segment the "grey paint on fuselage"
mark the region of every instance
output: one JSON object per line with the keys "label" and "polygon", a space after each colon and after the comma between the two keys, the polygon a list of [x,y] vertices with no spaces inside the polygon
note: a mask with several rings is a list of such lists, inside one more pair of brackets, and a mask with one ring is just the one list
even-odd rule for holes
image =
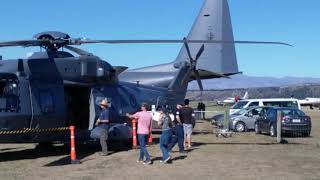
{"label": "grey paint on fuselage", "polygon": [[[169,63],[124,71],[118,77],[114,68],[107,62],[93,55],[88,53],[75,57],[71,54],[57,49],[49,49],[45,52],[36,52],[26,59],[16,60],[0,60],[0,76],[4,77],[8,74],[15,77],[19,83],[18,85],[21,95],[19,95],[19,108],[14,112],[0,112],[0,130],[18,130],[24,128],[30,128],[39,129],[60,127],[75,123],[82,117],[75,117],[69,116],[70,110],[68,106],[69,98],[82,98],[84,105],[75,107],[79,108],[84,107],[90,110],[89,114],[90,120],[85,119],[84,126],[81,122],[78,127],[88,132],[94,127],[94,122],[99,114],[99,106],[96,101],[100,98],[106,97],[111,99],[111,109],[114,110],[116,117],[114,123],[128,130],[131,128],[121,124],[125,119],[125,113],[132,113],[138,110],[142,102],[161,106],[166,105],[174,106],[178,103],[182,103],[185,97],[189,81],[193,79],[194,67],[186,55],[185,44],[175,61]],[[226,0],[206,0],[200,13],[189,34],[188,39],[207,40],[210,32],[216,33],[213,39],[222,40],[233,40],[230,18]],[[197,69],[201,68],[200,75],[202,79],[215,77],[219,74],[238,73],[233,44],[223,45],[213,45],[205,44],[205,49],[197,64]],[[52,134],[45,136],[17,136],[12,139],[7,137],[0,140],[5,142],[12,141],[44,141],[59,140]],[[199,50],[200,43],[198,44],[190,44],[190,48],[193,58]],[[55,109],[52,113],[50,110],[42,107],[50,102]],[[51,99],[42,99],[41,93],[49,93]],[[78,94],[81,88],[84,92],[83,96]],[[127,139],[130,133],[128,132],[122,138]],[[23,71],[18,69],[23,63]],[[216,28],[221,30],[211,30],[210,27]],[[78,113],[82,109],[75,109]],[[56,33],[58,39],[60,34]],[[114,131],[111,135],[118,133]],[[80,95],[75,97],[71,95]],[[71,89],[75,87],[79,89]]]}
{"label": "grey paint on fuselage", "polygon": [[[205,0],[198,16],[195,21],[186,39],[216,40],[234,41],[230,14],[227,0]],[[201,79],[216,78],[216,73],[228,75],[239,73],[238,68],[235,49],[235,45],[230,43],[214,44],[205,43],[205,49],[197,63],[197,69],[204,71],[200,71]],[[169,84],[173,81],[175,76],[180,69],[175,67],[181,62],[189,62],[189,60],[186,49],[183,45],[176,59],[172,62],[153,66],[134,69],[130,69],[120,74],[119,79],[122,81],[135,83],[137,81],[145,85],[158,86],[168,88]],[[198,43],[189,44],[191,55],[194,57],[202,44]],[[158,75],[162,73],[166,73],[169,74],[162,77]]]}

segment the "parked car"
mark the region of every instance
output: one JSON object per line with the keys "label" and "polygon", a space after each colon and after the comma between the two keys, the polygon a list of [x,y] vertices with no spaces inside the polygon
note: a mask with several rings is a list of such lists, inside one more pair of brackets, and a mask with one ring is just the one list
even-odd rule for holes
{"label": "parked car", "polygon": [[269,133],[271,137],[272,136],[276,136],[277,132],[277,112],[281,110],[281,133],[284,134],[290,133],[291,134],[300,134],[304,136],[310,136],[312,125],[311,120],[312,119],[308,116],[302,111],[298,109],[294,108],[285,108],[273,107],[269,109],[268,110],[265,115],[258,118],[255,125],[255,131],[258,135],[262,132]]}
{"label": "parked car", "polygon": [[259,106],[264,106],[283,107],[289,107],[299,109],[301,109],[301,107],[299,103],[298,104],[298,99],[288,98],[266,98],[264,99],[251,99],[241,100],[239,101],[231,107],[230,112],[230,114],[233,114],[242,109],[250,107]]}
{"label": "parked car", "polygon": [[230,115],[229,119],[229,123],[224,122],[224,114],[218,114],[212,117],[212,124],[214,124],[218,126],[218,127],[222,127],[227,125],[229,126],[228,128],[235,131],[240,132],[244,132],[250,130],[254,130],[255,128],[255,123],[257,118],[265,114],[266,112],[269,107],[265,106],[260,107],[256,106],[258,107],[250,107],[242,109],[234,114]]}
{"label": "parked car", "polygon": [[230,124],[229,128],[235,131],[240,132],[244,132],[250,130],[254,130],[255,128],[256,119],[264,115],[270,107],[264,106],[261,107],[251,107],[243,109],[239,111],[234,114],[230,115]]}
{"label": "parked car", "polygon": [[218,114],[214,115],[212,118],[211,116],[211,121],[212,125],[222,126],[222,125],[224,118],[224,114]]}

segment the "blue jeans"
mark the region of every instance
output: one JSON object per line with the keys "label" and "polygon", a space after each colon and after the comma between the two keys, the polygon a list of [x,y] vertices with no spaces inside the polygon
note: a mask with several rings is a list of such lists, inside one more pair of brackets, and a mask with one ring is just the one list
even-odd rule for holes
{"label": "blue jeans", "polygon": [[172,130],[170,129],[168,130],[166,130],[162,131],[162,133],[160,137],[160,148],[162,152],[163,155],[162,160],[167,160],[165,159],[169,158],[169,145],[171,138],[172,134]]}
{"label": "blue jeans", "polygon": [[171,141],[169,145],[169,150],[171,151],[174,146],[178,143],[179,151],[179,152],[183,152],[184,150],[184,130],[182,125],[176,125],[173,129],[173,137],[172,135]]}
{"label": "blue jeans", "polygon": [[100,124],[97,126],[107,130],[109,129],[109,124]]}
{"label": "blue jeans", "polygon": [[138,134],[138,139],[140,147],[140,153],[139,160],[143,161],[145,157],[146,162],[147,161],[150,161],[150,156],[148,152],[146,147],[146,143],[148,135],[146,134]]}

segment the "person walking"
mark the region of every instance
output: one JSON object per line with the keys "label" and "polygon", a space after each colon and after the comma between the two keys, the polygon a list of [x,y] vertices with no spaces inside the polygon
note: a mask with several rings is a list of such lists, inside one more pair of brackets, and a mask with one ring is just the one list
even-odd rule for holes
{"label": "person walking", "polygon": [[179,111],[182,107],[182,105],[181,104],[177,104],[176,109],[176,111],[174,115],[174,118],[172,131],[173,133],[170,144],[169,145],[169,151],[171,152],[174,146],[178,143],[179,151],[181,153],[185,153],[184,146],[184,136],[183,123],[179,117]]}
{"label": "person walking", "polygon": [[99,104],[101,109],[100,115],[95,124],[100,130],[100,144],[102,148],[102,153],[101,151],[100,155],[104,156],[108,155],[108,148],[107,144],[108,136],[109,122],[110,124],[109,113],[109,108],[107,99],[103,99]]}
{"label": "person walking", "polygon": [[203,120],[207,119],[205,117],[206,106],[202,101],[201,103],[201,108]]}
{"label": "person walking", "polygon": [[151,125],[152,117],[150,113],[148,111],[147,113],[148,106],[146,103],[142,103],[141,107],[141,111],[138,112],[132,115],[131,115],[127,113],[127,117],[137,119],[138,121],[138,128],[137,132],[138,136],[138,140],[140,147],[140,153],[139,157],[138,162],[143,162],[143,164],[148,164],[148,165],[152,163],[150,157],[149,153],[148,153],[146,145],[149,133],[151,130]]}
{"label": "person walking", "polygon": [[164,107],[163,106],[160,110],[160,118],[157,125],[162,126],[162,132],[160,138],[160,148],[162,152],[163,156],[162,157],[162,162],[167,163],[171,158],[169,154],[169,145],[172,134],[172,121],[170,117],[166,108]]}
{"label": "person walking", "polygon": [[193,126],[194,116],[194,112],[192,108],[190,107],[189,103],[189,99],[185,99],[184,104],[186,105],[180,109],[179,112],[179,117],[181,122],[183,122],[184,134],[185,142],[186,146],[185,147],[191,148],[191,138]]}
{"label": "person walking", "polygon": [[199,102],[197,106],[197,112],[195,114],[197,120],[201,120],[202,106],[202,102]]}

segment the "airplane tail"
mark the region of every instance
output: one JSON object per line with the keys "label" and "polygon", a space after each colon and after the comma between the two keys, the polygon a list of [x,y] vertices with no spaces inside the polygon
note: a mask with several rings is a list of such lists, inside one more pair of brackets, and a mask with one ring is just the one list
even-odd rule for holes
{"label": "airplane tail", "polygon": [[[180,68],[175,78],[170,84],[169,88],[176,89],[180,86],[180,88],[186,90],[189,81],[193,80],[197,80],[201,91],[203,89],[202,84],[200,79],[205,79],[226,77],[226,76],[239,73],[236,55],[235,46],[233,43],[219,43],[215,44],[211,43],[191,43],[183,45],[176,59],[173,63],[176,68],[181,66],[181,64],[189,63],[191,71],[180,72]],[[206,0],[203,5],[198,16],[195,21],[186,39],[189,40],[211,40],[234,41],[230,13],[227,0]],[[184,78],[182,79],[187,82],[181,82],[181,78],[183,73],[190,78]]]}
{"label": "airplane tail", "polygon": [[[203,40],[213,40],[234,41],[230,13],[228,4],[228,0],[206,0],[204,3],[198,16],[192,27],[192,28],[187,37],[188,40],[194,40],[192,39]],[[214,78],[220,75],[230,75],[239,73],[238,68],[237,60],[236,56],[235,45],[231,43],[227,43],[217,44],[208,43],[203,45],[205,46],[204,51],[198,61],[196,68],[199,70],[201,79]],[[188,61],[188,55],[185,47],[182,47],[175,61],[175,62]],[[190,46],[191,56],[195,56],[198,50],[203,44],[196,44],[190,43],[189,46]]]}
{"label": "airplane tail", "polygon": [[[235,47],[233,43],[223,43],[219,44],[209,43],[189,43],[183,45],[178,55],[175,60],[169,63],[135,69],[126,71],[120,74],[120,80],[128,82],[135,82],[139,81],[142,84],[160,87],[168,88],[174,91],[186,91],[189,82],[193,80],[198,80],[199,86],[202,86],[200,79],[220,78],[239,73],[238,70]],[[227,0],[205,0],[200,12],[193,25],[186,39],[189,40],[211,40],[234,41],[229,8]],[[202,52],[202,45],[205,45]],[[187,66],[191,70],[186,70]]]}
{"label": "airplane tail", "polygon": [[248,91],[246,91],[242,99],[244,99],[244,100],[249,98],[249,96]]}

